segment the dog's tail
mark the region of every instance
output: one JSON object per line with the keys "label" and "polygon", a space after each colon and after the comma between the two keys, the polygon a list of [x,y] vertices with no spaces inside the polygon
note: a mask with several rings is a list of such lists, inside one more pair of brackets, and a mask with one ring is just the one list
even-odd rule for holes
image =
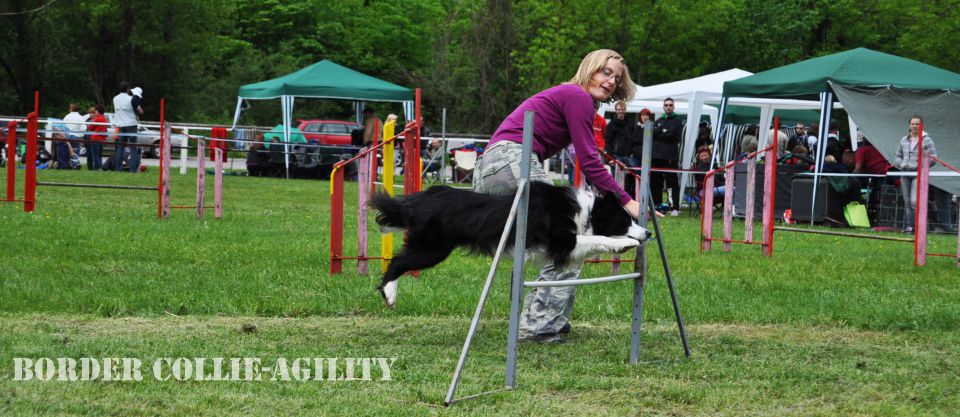
{"label": "dog's tail", "polygon": [[377,193],[370,202],[371,207],[375,208],[378,212],[376,219],[377,224],[384,229],[405,229],[406,227],[402,211],[403,206],[401,200],[384,193]]}

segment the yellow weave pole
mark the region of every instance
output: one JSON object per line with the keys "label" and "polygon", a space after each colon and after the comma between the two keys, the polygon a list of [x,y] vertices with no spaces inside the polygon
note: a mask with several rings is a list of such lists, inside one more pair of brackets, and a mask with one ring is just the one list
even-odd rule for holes
{"label": "yellow weave pole", "polygon": [[[383,126],[383,162],[382,166],[383,172],[383,185],[386,192],[391,196],[395,196],[394,182],[395,146],[393,140],[388,140],[394,137],[396,121],[390,121]],[[385,273],[389,264],[392,259],[393,249],[393,233],[381,233],[381,273]]]}

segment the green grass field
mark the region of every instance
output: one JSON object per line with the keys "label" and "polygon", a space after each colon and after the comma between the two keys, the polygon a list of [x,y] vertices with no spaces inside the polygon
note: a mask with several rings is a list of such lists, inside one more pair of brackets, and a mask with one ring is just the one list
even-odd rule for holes
{"label": "green grass field", "polygon": [[[168,220],[157,221],[155,192],[40,187],[36,214],[25,214],[19,204],[0,203],[0,415],[533,415],[956,415],[960,409],[960,275],[952,258],[930,258],[925,268],[913,268],[911,244],[802,234],[778,234],[773,259],[761,257],[758,247],[735,246],[731,253],[697,253],[699,217],[665,218],[663,232],[694,355],[684,359],[655,245],[651,246],[641,365],[627,365],[632,284],[627,282],[580,288],[570,340],[562,345],[520,344],[518,388],[443,408],[442,402],[490,261],[459,252],[438,267],[401,280],[398,308],[386,309],[375,290],[380,262],[371,262],[371,274],[359,275],[355,262],[347,262],[344,275],[329,275],[329,182],[230,177],[225,177],[225,218],[196,220],[192,210],[176,210]],[[303,357],[396,357],[391,381],[157,381],[149,374],[140,382],[14,381],[14,358],[140,357],[147,372],[156,358],[262,357],[265,362]],[[503,386],[509,263],[503,264],[458,393],[465,396]],[[40,181],[156,185],[155,169],[145,174],[40,171]],[[173,174],[173,204],[193,204],[194,177]],[[356,184],[347,184],[347,230],[355,230]],[[930,251],[955,252],[956,236],[932,236]],[[610,265],[589,265],[584,277],[609,275]],[[356,254],[356,235],[347,235],[347,254]],[[370,253],[379,253],[379,239],[371,239]]]}

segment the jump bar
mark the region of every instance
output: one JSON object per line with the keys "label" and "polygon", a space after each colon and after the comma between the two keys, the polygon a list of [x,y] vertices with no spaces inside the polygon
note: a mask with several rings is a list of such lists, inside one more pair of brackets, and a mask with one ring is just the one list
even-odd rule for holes
{"label": "jump bar", "polygon": [[839,236],[862,238],[880,240],[907,242],[914,242],[914,238],[903,238],[883,236],[878,236],[859,234],[826,231],[811,229],[794,228],[777,226],[773,229],[776,231],[783,231],[805,233],[830,235]]}
{"label": "jump bar", "polygon": [[35,183],[38,185],[54,186],[67,187],[90,188],[113,189],[145,190],[157,191],[159,189],[154,186],[129,186],[121,185],[99,184],[68,183],[50,182],[38,182]]}
{"label": "jump bar", "polygon": [[524,287],[552,287],[575,286],[611,282],[637,278],[641,276],[641,273],[631,273],[626,274],[595,278],[558,281],[542,281],[524,282]]}

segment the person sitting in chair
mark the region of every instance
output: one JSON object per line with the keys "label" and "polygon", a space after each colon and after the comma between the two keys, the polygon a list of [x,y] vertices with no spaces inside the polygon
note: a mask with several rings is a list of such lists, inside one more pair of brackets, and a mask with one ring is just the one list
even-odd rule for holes
{"label": "person sitting in chair", "polygon": [[[710,161],[712,155],[710,145],[699,147],[696,159],[691,168],[695,171],[710,171]],[[721,203],[724,196],[725,190],[724,182],[725,178],[723,174],[718,172],[714,177],[713,200],[715,204]],[[703,192],[706,174],[694,174],[694,178],[698,199],[702,200],[705,197]]]}
{"label": "person sitting in chair", "polygon": [[423,150],[421,154],[421,158],[423,162],[423,172],[438,172],[441,166],[441,159],[443,156],[443,148],[441,139],[432,139]]}
{"label": "person sitting in chair", "polygon": [[264,147],[262,142],[264,134],[260,133],[257,136],[257,143],[252,144],[248,151],[246,162],[247,171],[249,176],[263,176],[269,174],[269,164],[270,154]]}

